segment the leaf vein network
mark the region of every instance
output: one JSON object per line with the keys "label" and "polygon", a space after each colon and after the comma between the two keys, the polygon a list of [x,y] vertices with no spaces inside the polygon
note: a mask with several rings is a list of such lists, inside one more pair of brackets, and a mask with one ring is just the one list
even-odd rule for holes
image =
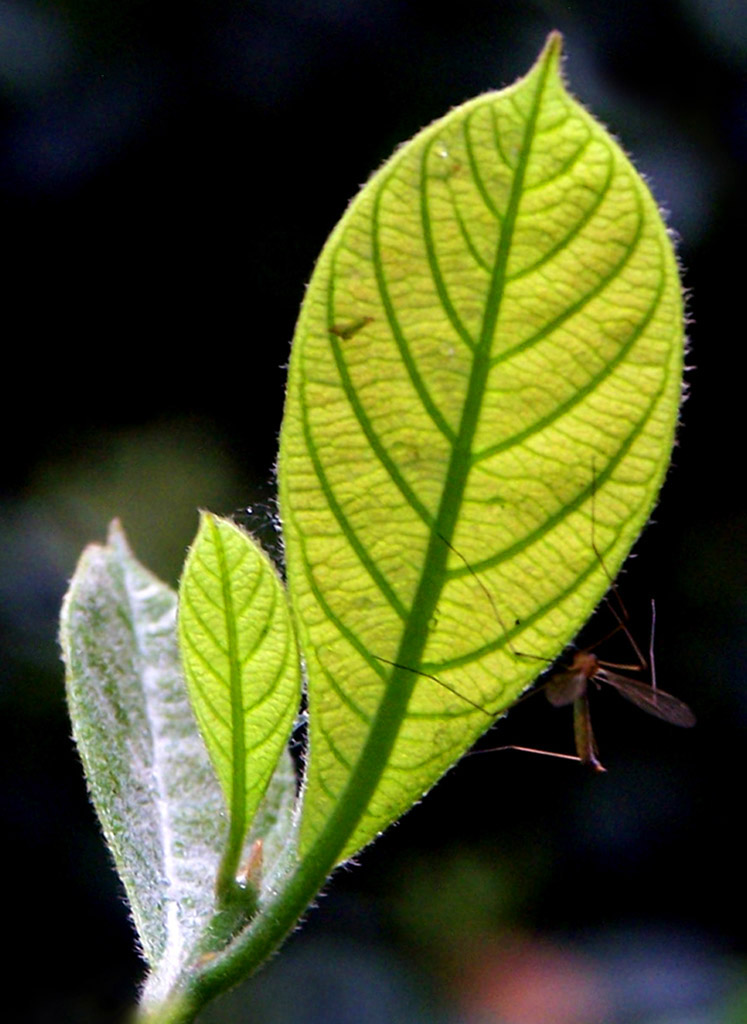
{"label": "leaf vein network", "polygon": [[523,444],[531,437],[544,431],[579,405],[603,383],[617,369],[638,341],[659,307],[664,291],[662,283],[643,319],[621,347],[615,357],[604,364],[599,372],[543,417],[539,418],[517,433],[480,451],[472,453],[472,466],[476,465],[503,452]]}
{"label": "leaf vein network", "polygon": [[[371,423],[370,419],[358,396],[352,381],[344,358],[341,344],[334,336],[331,340],[333,355],[344,392],[354,416],[377,458],[405,500],[426,524],[430,521],[430,514],[402,475],[399,468]],[[316,451],[311,438],[311,427],[305,414],[305,428],[306,441],[313,458]],[[304,402],[304,415],[306,412],[306,406]]]}
{"label": "leaf vein network", "polygon": [[609,162],[607,176],[601,188],[596,191],[594,201],[583,214],[572,226],[569,231],[534,262],[527,265],[509,276],[508,281],[512,283],[536,271],[553,260],[556,255],[566,249],[574,239],[578,236],[591,220],[600,207],[608,193],[613,180],[614,163]]}
{"label": "leaf vein network", "polygon": [[433,237],[429,206],[427,164],[431,149],[436,140],[432,139],[429,144],[423,147],[421,159],[420,210],[424,245],[429,268],[435,289],[448,318],[457,334],[469,351],[474,352],[476,345],[474,340],[462,322],[451,300],[450,295],[441,271]]}
{"label": "leaf vein network", "polygon": [[[224,647],[219,639],[207,623],[201,612],[195,604],[194,599],[190,591],[185,588],[182,597],[182,601],[192,614],[205,636],[212,644],[223,658],[228,659],[229,655],[228,649]],[[202,589],[199,583],[194,577],[190,582],[195,586],[216,610],[223,615],[225,615],[225,609],[214,603]]]}
{"label": "leaf vein network", "polygon": [[376,191],[372,214],[371,234],[372,240],[372,253],[376,282],[385,315],[399,352],[412,384],[426,412],[436,427],[450,443],[454,443],[455,436],[453,430],[437,406],[419,372],[400,324],[388,289],[380,244],[380,204],[386,181]]}
{"label": "leaf vein network", "polygon": [[[502,225],[504,218],[494,201],[482,178],[477,161],[470,133],[470,127],[475,110],[464,120],[462,128],[464,138],[465,148],[472,177],[477,187],[477,191],[489,213]],[[514,171],[503,157],[499,150],[502,161],[510,170]]]}
{"label": "leaf vein network", "polygon": [[311,429],[308,419],[308,404],[302,399],[303,427],[307,449],[311,457],[313,467],[326,502],[346,539],[374,584],[398,617],[404,620],[408,613],[404,607],[386,578],[381,572],[360,539],[342,508],[339,504],[322,465],[311,434]]}

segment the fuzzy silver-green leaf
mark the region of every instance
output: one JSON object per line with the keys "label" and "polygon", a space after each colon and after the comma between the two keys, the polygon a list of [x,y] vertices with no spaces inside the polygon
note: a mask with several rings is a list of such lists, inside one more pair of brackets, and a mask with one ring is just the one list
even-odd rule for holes
{"label": "fuzzy silver-green leaf", "polygon": [[225,835],[221,793],[190,707],[180,667],[176,637],[176,594],[136,561],[118,524],[112,525],[106,546],[90,545],[81,557],[63,606],[60,634],[66,668],[67,694],[74,735],[86,773],[91,797],[125,888],[145,956],[167,987],[212,911],[214,879]]}

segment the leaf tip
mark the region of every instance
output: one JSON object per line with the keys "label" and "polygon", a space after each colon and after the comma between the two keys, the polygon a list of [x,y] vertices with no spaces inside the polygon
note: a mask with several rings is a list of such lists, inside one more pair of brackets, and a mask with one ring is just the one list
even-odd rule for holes
{"label": "leaf tip", "polygon": [[209,536],[214,538],[219,529],[219,525],[221,521],[217,516],[208,510],[202,508],[198,510],[198,526],[194,541],[191,547],[194,547],[198,542],[198,540]]}
{"label": "leaf tip", "polygon": [[538,64],[546,64],[551,67],[558,68],[563,52],[563,35],[559,30],[553,29],[548,35],[542,50],[538,59]]}
{"label": "leaf tip", "polygon": [[109,524],[107,535],[107,545],[117,549],[126,548],[129,552],[129,546],[125,532],[120,519],[116,516]]}

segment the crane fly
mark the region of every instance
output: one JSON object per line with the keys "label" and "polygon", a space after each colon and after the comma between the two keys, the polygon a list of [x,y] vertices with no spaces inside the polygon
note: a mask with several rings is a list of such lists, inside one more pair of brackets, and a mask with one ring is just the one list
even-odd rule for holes
{"label": "crane fly", "polygon": [[694,726],[696,719],[690,708],[680,700],[650,684],[619,674],[615,669],[640,670],[644,665],[622,666],[600,660],[591,649],[577,651],[569,667],[552,675],[545,685],[547,700],[556,708],[572,704],[576,753],[578,760],[598,772],[606,771],[600,761],[591,722],[589,703],[589,683],[606,684],[614,688],[622,696],[644,711],[671,724],[686,727]]}
{"label": "crane fly", "polygon": [[[589,683],[609,685],[625,698],[647,713],[680,727],[693,727],[696,722],[695,716],[685,702],[657,688],[654,657],[655,605],[652,599],[652,615],[649,646],[649,658],[647,662],[627,625],[628,614],[616,585],[605,564],[596,542],[595,521],[596,473],[592,462],[591,515],[591,547],[610,584],[610,590],[619,607],[619,611],[608,597],[607,604],[618,625],[594,646],[598,646],[619,631],[624,632],[638,660],[637,664],[625,665],[600,660],[593,652],[593,647],[577,650],[568,668],[554,673],[545,684],[545,691],[548,701],[555,707],[573,705],[574,736],[577,760],[598,772],[606,771],[599,760],[597,746],[592,727],[589,703]],[[650,671],[651,679],[650,684],[619,673],[620,668],[624,671]]]}
{"label": "crane fly", "polygon": [[[610,686],[626,699],[644,711],[671,724],[688,728],[696,724],[695,714],[684,702],[657,687],[654,654],[655,606],[653,600],[648,662],[644,657],[627,624],[628,614],[616,586],[605,565],[595,542],[592,517],[592,548],[610,584],[610,589],[620,608],[615,608],[611,598],[607,598],[607,604],[617,624],[613,630],[591,647],[577,650],[568,666],[553,673],[542,686],[549,703],[555,707],[572,706],[576,756],[512,745],[494,748],[487,752],[510,749],[579,761],[597,772],[607,771],[600,761],[592,725],[589,701],[589,684]],[[625,634],[638,660],[637,664],[621,664],[601,660],[594,652],[594,648],[607,641],[619,631]],[[650,671],[651,683],[622,674],[618,670],[629,671]]]}
{"label": "crane fly", "polygon": [[[599,760],[598,750],[592,726],[589,701],[589,684],[609,685],[623,697],[645,712],[674,725],[689,728],[696,724],[695,714],[684,702],[656,686],[653,664],[653,626],[652,622],[651,645],[651,684],[622,674],[615,670],[640,671],[649,667],[641,655],[641,664],[625,665],[603,661],[589,648],[576,651],[569,666],[556,672],[542,685],[548,700],[554,707],[573,706],[574,737],[576,754],[572,755],[520,746],[512,744],[481,750],[473,753],[489,753],[510,749],[581,762],[597,772],[607,771]],[[495,715],[434,675],[380,657],[377,659],[393,666],[414,672],[437,683],[489,717],[495,719]],[[619,625],[613,632],[623,629],[636,652],[640,654],[639,649],[625,624],[613,609]],[[524,699],[539,691],[534,690],[518,700]]]}

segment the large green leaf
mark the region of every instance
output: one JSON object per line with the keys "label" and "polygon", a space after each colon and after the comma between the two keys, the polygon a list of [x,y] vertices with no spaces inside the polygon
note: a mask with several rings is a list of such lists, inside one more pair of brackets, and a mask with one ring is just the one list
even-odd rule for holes
{"label": "large green leaf", "polygon": [[300,703],[300,665],[284,589],[269,558],[248,535],[230,522],[203,512],[199,531],[187,558],[180,586],[179,635],[182,658],[192,705],[223,790],[230,817],[229,841],[221,882],[226,886],[234,877],[246,836],[287,741]]}
{"label": "large green leaf", "polygon": [[560,36],[553,34],[531,72],[512,87],[469,101],[426,129],[395,153],[354,200],[323,250],[303,304],[293,348],[279,468],[289,585],[308,668],[311,749],[300,845],[348,857],[412,804],[489,724],[489,716],[509,706],[537,673],[538,661],[518,656],[517,650],[551,658],[573,637],[609,585],[591,537],[611,574],[618,569],[650,513],[669,461],[681,390],[682,336],[681,288],[670,240],[649,191],[616,142],[565,90],[559,71]]}

